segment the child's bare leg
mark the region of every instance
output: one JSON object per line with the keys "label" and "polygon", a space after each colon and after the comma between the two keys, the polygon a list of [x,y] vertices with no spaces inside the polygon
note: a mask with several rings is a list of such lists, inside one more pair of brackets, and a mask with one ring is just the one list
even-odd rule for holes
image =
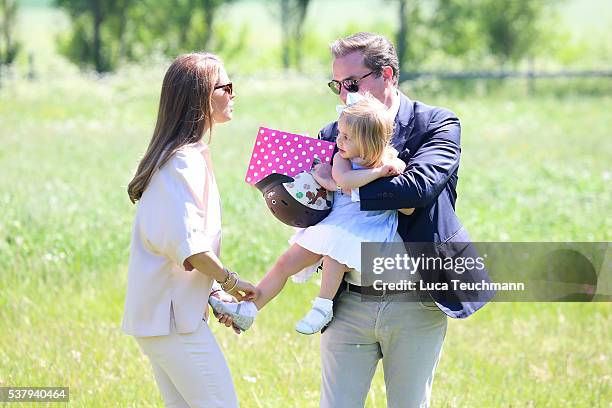
{"label": "child's bare leg", "polygon": [[303,248],[294,243],[276,262],[275,264],[259,283],[257,287],[259,294],[257,298],[254,302],[259,311],[282,290],[288,278],[303,269],[317,262],[321,257],[321,255],[314,253]]}
{"label": "child's bare leg", "polygon": [[345,273],[351,269],[345,265],[340,263],[334,259],[327,256],[323,257],[323,266],[321,287],[319,293],[319,297],[331,300],[335,295],[341,283]]}

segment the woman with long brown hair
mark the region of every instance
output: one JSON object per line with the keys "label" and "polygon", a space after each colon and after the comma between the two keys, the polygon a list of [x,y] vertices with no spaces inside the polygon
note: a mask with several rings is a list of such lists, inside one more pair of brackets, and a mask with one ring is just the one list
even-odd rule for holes
{"label": "woman with long brown hair", "polygon": [[[171,65],[164,77],[156,125],[151,141],[128,188],[129,199],[137,205],[131,244],[125,307],[122,329],[127,333],[134,336],[143,351],[150,359],[156,379],[166,406],[195,407],[237,407],[238,403],[229,369],[204,316],[214,279],[220,283],[221,288],[238,299],[255,299],[255,287],[224,267],[219,258],[221,235],[221,206],[208,146],[202,141],[204,134],[211,132],[213,125],[231,120],[234,96],[232,85],[220,59],[211,53],[192,53],[179,56]],[[224,315],[222,322],[230,325],[233,321]]]}

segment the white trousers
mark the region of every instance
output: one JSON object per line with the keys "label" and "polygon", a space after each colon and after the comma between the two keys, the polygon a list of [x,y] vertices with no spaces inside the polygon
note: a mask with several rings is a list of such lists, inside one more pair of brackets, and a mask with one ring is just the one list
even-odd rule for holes
{"label": "white trousers", "polygon": [[184,334],[176,333],[173,315],[170,322],[171,328],[170,334],[165,336],[141,337],[135,337],[143,352],[147,355],[151,362],[155,377],[166,407],[192,408],[196,407],[207,408],[235,408],[239,406],[230,372],[223,355],[207,323],[203,320],[195,332]]}

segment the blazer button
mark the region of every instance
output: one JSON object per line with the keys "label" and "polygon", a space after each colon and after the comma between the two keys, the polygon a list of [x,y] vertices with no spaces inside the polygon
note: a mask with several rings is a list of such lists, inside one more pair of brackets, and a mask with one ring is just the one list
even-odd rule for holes
{"label": "blazer button", "polygon": [[386,192],[383,193],[383,198],[387,198],[388,197],[388,193]]}
{"label": "blazer button", "polygon": [[393,193],[389,193],[389,197],[392,198],[393,198]]}

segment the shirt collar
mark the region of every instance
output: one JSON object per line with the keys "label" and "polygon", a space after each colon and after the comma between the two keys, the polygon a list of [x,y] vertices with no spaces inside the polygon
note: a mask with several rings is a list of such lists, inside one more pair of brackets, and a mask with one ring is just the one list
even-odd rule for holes
{"label": "shirt collar", "polygon": [[391,117],[396,118],[400,108],[401,100],[400,94],[399,90],[395,89],[395,91],[394,89],[395,95],[392,100],[392,106],[388,108],[388,112]]}
{"label": "shirt collar", "polygon": [[407,126],[412,120],[414,116],[414,112],[413,105],[412,101],[405,95],[398,90],[399,98],[398,109],[397,113],[395,117],[395,122],[400,124],[403,127]]}

